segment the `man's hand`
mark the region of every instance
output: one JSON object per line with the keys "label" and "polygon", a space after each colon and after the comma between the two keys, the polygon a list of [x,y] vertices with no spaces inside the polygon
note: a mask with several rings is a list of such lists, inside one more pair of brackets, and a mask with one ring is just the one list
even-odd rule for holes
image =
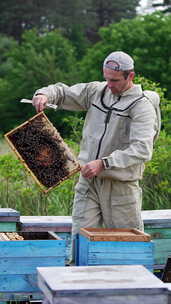
{"label": "man's hand", "polygon": [[32,100],[32,103],[34,107],[35,107],[37,112],[39,112],[43,111],[46,107],[47,102],[48,100],[47,96],[42,94],[37,94],[39,95],[34,96]]}
{"label": "man's hand", "polygon": [[99,159],[97,160],[95,160],[88,163],[81,168],[81,172],[83,176],[83,177],[87,178],[91,178],[95,176],[96,176],[101,173],[102,169],[103,171],[104,169],[103,161]]}

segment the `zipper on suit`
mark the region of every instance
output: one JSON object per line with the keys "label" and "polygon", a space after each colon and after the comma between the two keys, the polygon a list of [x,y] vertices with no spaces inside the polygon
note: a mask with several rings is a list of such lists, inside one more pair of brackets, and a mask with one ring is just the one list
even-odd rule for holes
{"label": "zipper on suit", "polygon": [[[110,107],[106,106],[104,107],[108,110],[106,114],[105,122],[105,126],[104,131],[99,141],[98,149],[97,150],[96,159],[98,159],[100,152],[101,147],[103,139],[106,133],[108,122],[109,124],[112,112],[114,109],[112,108],[114,104],[115,104],[120,100],[121,96],[118,97],[118,98]],[[101,99],[101,103],[103,103],[103,99],[107,86],[106,86],[103,91],[102,94]]]}

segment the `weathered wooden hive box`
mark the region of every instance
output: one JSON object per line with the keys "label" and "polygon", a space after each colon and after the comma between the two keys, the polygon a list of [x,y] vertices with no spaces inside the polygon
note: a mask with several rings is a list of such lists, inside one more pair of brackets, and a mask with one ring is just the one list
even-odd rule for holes
{"label": "weathered wooden hive box", "polygon": [[56,129],[48,119],[44,112],[41,112],[11,131],[5,134],[5,137],[10,146],[16,154],[19,159],[23,164],[27,170],[31,175],[35,181],[41,188],[45,193],[52,189],[71,176],[80,170],[80,166],[75,157],[68,146],[64,141]]}
{"label": "weathered wooden hive box", "polygon": [[163,283],[144,267],[140,265],[115,265],[113,266],[83,266],[77,267],[75,266],[65,267],[38,268],[38,284],[45,297],[45,303],[50,304],[119,304],[168,304],[169,292],[168,288]]}
{"label": "weathered wooden hive box", "polygon": [[70,216],[20,216],[19,230],[22,232],[45,232],[52,231],[56,233],[60,238],[65,240],[66,242],[66,262],[67,264],[71,257],[71,239],[72,221],[72,217]]}
{"label": "weathered wooden hive box", "polygon": [[151,271],[153,271],[154,258],[153,257],[153,242],[150,241],[150,237],[151,236],[136,229],[129,229],[121,228],[117,229],[113,228],[109,229],[103,228],[81,228],[78,237],[76,241],[76,264],[79,265],[136,265],[138,264],[143,265]]}
{"label": "weathered wooden hive box", "polygon": [[13,232],[17,231],[17,223],[19,223],[20,217],[20,213],[17,211],[13,209],[9,208],[0,208],[0,232],[6,231],[7,232]]}
{"label": "weathered wooden hive box", "polygon": [[164,210],[155,210],[143,211],[142,214],[143,219],[144,223],[145,232],[151,235],[151,237],[154,243],[154,258],[155,268],[161,268],[163,269],[165,264],[167,261],[168,256],[171,256],[171,209],[166,209]]}
{"label": "weathered wooden hive box", "polygon": [[52,232],[32,233],[34,232],[22,233],[0,233],[0,300],[4,297],[4,293],[10,294],[19,293],[23,294],[34,293],[39,293],[40,291],[37,285],[36,267],[53,266],[65,266],[65,241],[60,239],[59,237]]}

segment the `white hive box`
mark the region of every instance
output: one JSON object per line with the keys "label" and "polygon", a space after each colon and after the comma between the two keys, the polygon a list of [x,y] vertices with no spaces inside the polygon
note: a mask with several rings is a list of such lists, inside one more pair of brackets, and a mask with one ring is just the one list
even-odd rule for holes
{"label": "white hive box", "polygon": [[116,265],[114,266],[84,266],[76,267],[78,266],[62,267],[43,267],[37,268],[38,274],[38,285],[45,297],[45,303],[54,304],[123,304],[168,304],[169,292],[168,288],[156,277],[144,267],[140,265]]}

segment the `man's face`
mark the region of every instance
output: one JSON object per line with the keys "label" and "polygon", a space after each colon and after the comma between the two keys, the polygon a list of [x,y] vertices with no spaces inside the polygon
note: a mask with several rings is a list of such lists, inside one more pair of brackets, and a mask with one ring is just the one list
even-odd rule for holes
{"label": "man's face", "polygon": [[130,88],[131,88],[133,84],[132,81],[134,77],[134,72],[130,72],[130,73],[127,78],[128,79],[125,79],[122,71],[116,71],[108,68],[104,68],[103,71],[104,78],[107,82],[107,85],[109,89],[110,89],[113,94],[119,95]]}

